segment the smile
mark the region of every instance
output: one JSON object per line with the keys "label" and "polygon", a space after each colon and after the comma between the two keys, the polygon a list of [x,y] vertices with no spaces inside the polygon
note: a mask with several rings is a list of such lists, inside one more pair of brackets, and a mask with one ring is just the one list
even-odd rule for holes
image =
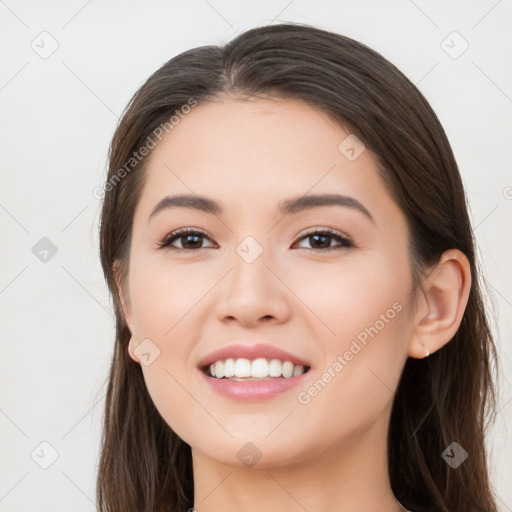
{"label": "smile", "polygon": [[301,375],[309,370],[309,367],[299,364],[294,364],[290,361],[284,361],[279,359],[259,358],[252,360],[245,358],[228,358],[224,360],[219,360],[202,369],[210,376],[219,379],[226,378],[234,381],[241,380],[252,380],[282,378],[289,378]]}

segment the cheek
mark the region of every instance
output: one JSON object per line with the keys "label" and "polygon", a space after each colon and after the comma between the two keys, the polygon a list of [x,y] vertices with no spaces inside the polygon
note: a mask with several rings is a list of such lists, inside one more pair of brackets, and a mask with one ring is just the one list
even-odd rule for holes
{"label": "cheek", "polygon": [[213,284],[212,277],[202,271],[198,273],[197,266],[169,263],[141,258],[133,262],[133,271],[130,277],[129,284],[135,334],[140,338],[170,339],[173,335],[173,331],[180,328],[179,324],[182,318],[187,317],[191,309],[205,294]]}
{"label": "cheek", "polygon": [[322,420],[322,436],[334,443],[338,440],[345,441],[364,432],[382,418],[390,410],[406,356],[406,342],[409,328],[405,308],[399,300],[388,308],[380,306],[387,301],[379,301],[372,296],[372,301],[366,300],[362,305],[363,311],[359,314],[360,319],[356,320],[354,316],[339,314],[337,323],[333,323],[337,336],[325,336],[323,364],[318,368],[314,379],[298,391],[297,399],[303,409],[305,422],[315,417]]}
{"label": "cheek", "polygon": [[401,370],[406,357],[407,342],[409,334],[408,295],[411,283],[407,263],[393,258],[370,259],[366,262],[354,259],[335,265],[317,265],[313,276],[305,266],[300,273],[301,279],[294,282],[294,291],[318,317],[309,314],[316,341],[321,345],[322,359],[317,370],[316,379],[309,388],[300,389],[303,393],[298,402],[327,419],[326,428],[335,434],[342,425],[349,430],[357,430],[361,425],[375,420],[390,403],[399,380]]}
{"label": "cheek", "polygon": [[315,329],[315,334],[326,343],[327,352],[342,350],[359,334],[377,323],[378,330],[382,332],[384,325],[386,331],[391,332],[389,325],[396,324],[395,319],[398,315],[397,309],[405,307],[404,302],[411,285],[407,261],[402,259],[397,255],[389,256],[375,251],[372,255],[369,251],[362,257],[357,253],[347,254],[346,258],[342,256],[338,261],[322,262],[307,260],[297,261],[288,268],[281,268],[279,273],[300,300],[292,296],[287,299],[297,304],[296,315],[301,316]]}
{"label": "cheek", "polygon": [[[135,255],[131,262],[132,268],[129,278],[129,288],[132,307],[133,333],[138,343],[149,338],[154,345],[158,356],[147,366],[140,363],[149,394],[155,406],[169,426],[182,438],[187,439],[193,429],[191,425],[205,423],[204,411],[192,397],[197,395],[194,388],[196,378],[194,360],[191,355],[194,344],[200,335],[202,322],[206,321],[202,316],[201,301],[219,278],[208,270],[203,272],[202,264],[192,265],[158,262]],[[142,360],[139,352],[136,356]],[[197,270],[201,266],[201,273]]]}

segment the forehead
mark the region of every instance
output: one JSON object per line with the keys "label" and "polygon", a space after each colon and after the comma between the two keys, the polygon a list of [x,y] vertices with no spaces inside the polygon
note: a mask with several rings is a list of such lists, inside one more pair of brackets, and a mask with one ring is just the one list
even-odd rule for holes
{"label": "forehead", "polygon": [[346,146],[352,144],[358,153],[362,150],[351,134],[323,111],[298,100],[268,99],[259,98],[247,100],[226,99],[199,104],[179,121],[153,150],[147,170],[148,175],[139,206],[149,215],[151,208],[168,193],[184,193],[221,198],[227,196],[232,206],[241,208],[267,206],[269,201],[281,203],[283,198],[312,193],[336,193],[366,198],[369,202],[377,202],[386,191],[378,174],[374,155],[366,148],[356,159],[346,157]]}
{"label": "forehead", "polygon": [[[224,163],[231,158],[238,159],[242,158],[253,163],[255,157],[262,163],[285,159],[292,162],[304,156],[308,156],[308,162],[320,161],[319,151],[336,154],[340,142],[349,134],[329,117],[326,113],[303,102],[295,100],[253,98],[246,100],[226,99],[200,104],[181,120],[164,139],[160,147],[155,149],[155,153],[177,153],[180,148],[189,148],[188,161],[214,157]],[[200,152],[191,150],[194,145],[200,145]]]}

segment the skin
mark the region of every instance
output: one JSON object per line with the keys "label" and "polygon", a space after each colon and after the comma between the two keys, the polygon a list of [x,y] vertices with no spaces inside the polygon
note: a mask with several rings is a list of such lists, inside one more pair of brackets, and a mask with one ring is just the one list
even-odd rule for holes
{"label": "skin", "polygon": [[[132,335],[128,354],[140,363],[136,350],[141,341],[149,338],[161,353],[149,366],[141,365],[150,396],[167,424],[192,447],[195,507],[199,512],[277,510],[318,512],[403,511],[392,494],[387,469],[386,438],[394,393],[407,357],[424,357],[445,345],[458,329],[470,290],[470,270],[466,257],[457,250],[447,251],[423,283],[423,292],[414,300],[407,248],[406,217],[391,198],[377,170],[376,157],[368,149],[351,162],[337,148],[349,133],[323,113],[299,101],[257,98],[248,101],[226,98],[196,106],[154,149],[147,171],[147,179],[135,212],[127,285],[122,297],[124,313]],[[209,352],[236,341],[275,344],[311,362],[303,384],[268,400],[246,404],[220,396],[199,378],[197,364]],[[307,405],[298,401],[297,394],[313,385],[350,348],[353,340],[398,302],[402,309],[344,366]],[[353,208],[327,205],[282,217],[276,210],[281,200],[316,193],[338,193],[358,199],[372,215],[373,221]],[[216,215],[182,207],[163,210],[148,220],[152,210],[164,196],[179,193],[207,196],[221,204],[225,213]],[[173,248],[157,248],[158,242],[177,229],[191,227],[209,234],[186,251],[188,237],[175,239]],[[340,246],[337,238],[316,241],[302,234],[331,227],[354,240],[355,248],[321,249]],[[235,250],[246,236],[254,237],[264,251],[253,263],[246,263]],[[261,458],[253,468],[243,464],[236,454],[249,441],[261,452]]]}

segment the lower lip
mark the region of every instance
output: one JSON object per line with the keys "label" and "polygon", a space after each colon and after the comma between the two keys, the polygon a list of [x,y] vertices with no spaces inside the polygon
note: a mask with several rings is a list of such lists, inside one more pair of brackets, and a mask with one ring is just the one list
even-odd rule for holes
{"label": "lower lip", "polygon": [[287,378],[275,378],[271,380],[251,381],[234,381],[224,378],[220,379],[208,376],[199,368],[200,374],[213,389],[221,395],[233,399],[243,401],[257,401],[271,398],[293,387],[303,380],[304,378],[311,370],[298,376]]}

